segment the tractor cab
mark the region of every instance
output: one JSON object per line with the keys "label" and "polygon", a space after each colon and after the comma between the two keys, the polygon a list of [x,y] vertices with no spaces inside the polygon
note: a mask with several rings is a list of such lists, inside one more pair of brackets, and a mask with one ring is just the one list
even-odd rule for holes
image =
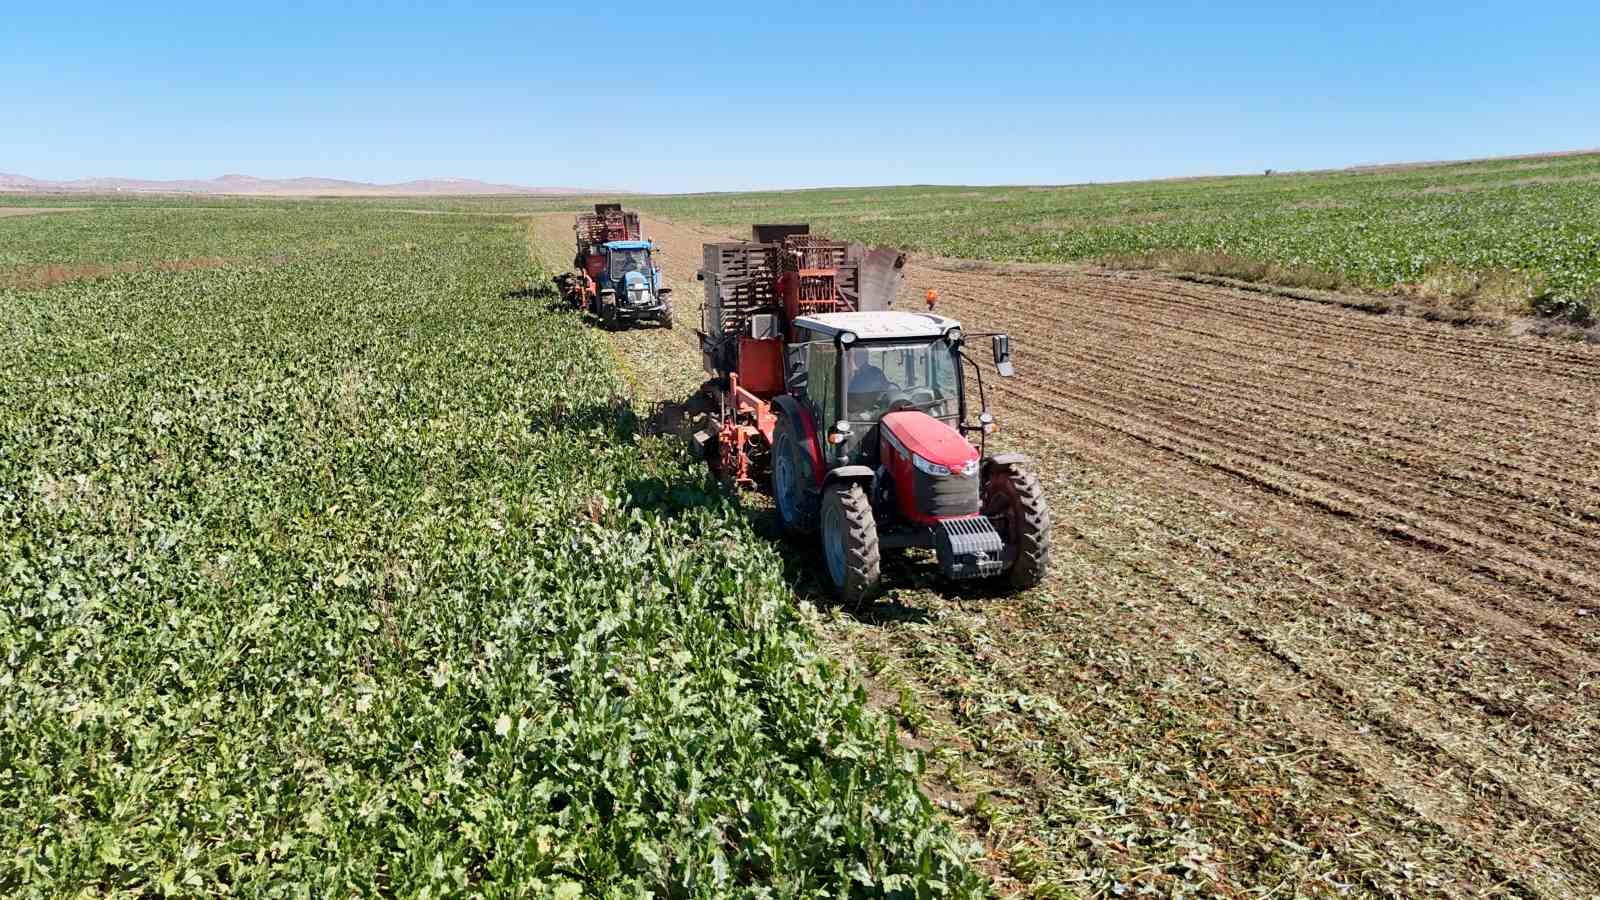
{"label": "tractor cab", "polygon": [[[925,419],[962,443],[960,430],[966,411],[961,355],[962,335],[959,322],[939,315],[883,311],[824,314],[797,319],[794,324],[795,339],[787,348],[790,392],[803,402],[821,429],[827,429],[826,455],[829,466],[856,465],[878,466],[886,423],[891,433],[906,431],[906,423]],[[916,412],[919,416],[893,415]]]}
{"label": "tractor cab", "polygon": [[626,300],[634,300],[623,295],[643,293],[653,294],[660,279],[660,271],[653,263],[651,242],[645,240],[610,241],[601,247],[602,270],[596,280],[600,282],[603,290],[608,288]]}

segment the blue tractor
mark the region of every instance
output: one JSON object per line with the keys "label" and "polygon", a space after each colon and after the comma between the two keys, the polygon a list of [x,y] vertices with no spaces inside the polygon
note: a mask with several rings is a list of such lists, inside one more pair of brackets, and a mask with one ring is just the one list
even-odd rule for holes
{"label": "blue tractor", "polygon": [[671,289],[664,287],[662,274],[652,258],[653,242],[646,240],[613,240],[599,246],[597,265],[592,266],[594,287],[592,309],[607,328],[616,329],[639,321],[654,321],[666,328],[672,328]]}

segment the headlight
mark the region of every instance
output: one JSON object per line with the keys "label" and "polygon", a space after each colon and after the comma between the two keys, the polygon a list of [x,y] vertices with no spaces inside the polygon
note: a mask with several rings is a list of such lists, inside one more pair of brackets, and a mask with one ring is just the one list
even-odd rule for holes
{"label": "headlight", "polygon": [[946,477],[951,475],[951,469],[941,464],[933,463],[912,452],[911,459],[915,468],[929,475],[937,477]]}
{"label": "headlight", "polygon": [[839,420],[835,425],[833,430],[829,434],[827,439],[830,444],[837,445],[843,444],[848,440],[850,433],[850,425],[848,421],[844,420]]}
{"label": "headlight", "polygon": [[856,333],[846,331],[839,334],[837,339],[840,344],[844,346],[851,346],[857,339]]}
{"label": "headlight", "polygon": [[929,461],[919,455],[912,453],[910,457],[915,468],[931,476],[938,477],[947,477],[954,475],[961,477],[973,477],[978,473],[980,466],[980,461],[976,459],[971,460],[955,470],[943,465]]}

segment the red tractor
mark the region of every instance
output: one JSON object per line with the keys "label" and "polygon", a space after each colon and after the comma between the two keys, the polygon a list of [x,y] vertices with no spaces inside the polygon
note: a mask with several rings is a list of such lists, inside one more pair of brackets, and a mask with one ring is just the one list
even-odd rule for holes
{"label": "red tractor", "polygon": [[[759,473],[767,472],[782,525],[793,536],[820,532],[829,580],[846,601],[858,602],[874,594],[880,582],[880,550],[918,546],[935,550],[941,572],[955,579],[1005,577],[1017,589],[1039,584],[1049,564],[1050,522],[1046,500],[1026,458],[1016,454],[986,455],[985,437],[997,430],[984,396],[983,369],[967,352],[968,338],[957,321],[931,312],[923,313],[890,310],[904,260],[900,254],[813,237],[806,226],[755,226],[754,241],[705,245],[706,300],[700,338],[714,411],[710,427],[695,435],[696,446],[727,479],[752,488]],[[989,334],[999,375],[1012,376],[1009,337]],[[967,368],[976,376],[977,410],[970,403]]]}

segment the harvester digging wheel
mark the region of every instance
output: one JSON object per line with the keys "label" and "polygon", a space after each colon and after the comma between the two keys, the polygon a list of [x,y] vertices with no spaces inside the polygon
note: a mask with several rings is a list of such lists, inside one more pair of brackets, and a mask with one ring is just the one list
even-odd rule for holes
{"label": "harvester digging wheel", "polygon": [[806,488],[817,480],[812,463],[789,426],[780,424],[771,456],[772,489],[781,524],[785,533],[794,536],[810,535],[816,531],[817,500]]}
{"label": "harvester digging wheel", "polygon": [[1008,572],[1009,584],[1018,589],[1036,587],[1043,579],[1048,568],[1051,538],[1049,513],[1042,489],[1034,475],[1028,471],[1007,466],[996,466],[989,474],[984,493],[982,512],[992,523],[1007,548],[1015,546],[1017,557]]}
{"label": "harvester digging wheel", "polygon": [[880,559],[877,529],[866,494],[858,484],[835,483],[825,489],[822,501],[822,539],[825,559],[830,579],[841,599],[847,603],[858,604],[870,598],[877,590],[880,579]]}

